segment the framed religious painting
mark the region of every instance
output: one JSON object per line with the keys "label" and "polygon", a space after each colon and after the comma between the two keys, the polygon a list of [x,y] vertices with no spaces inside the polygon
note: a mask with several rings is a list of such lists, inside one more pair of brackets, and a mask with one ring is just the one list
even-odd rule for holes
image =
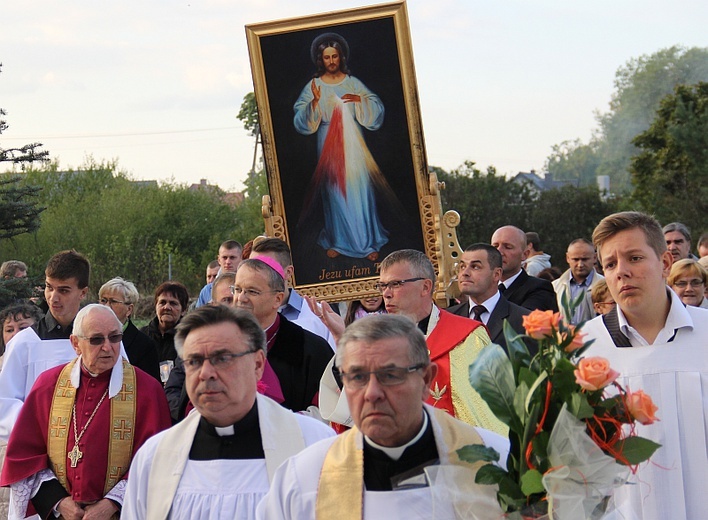
{"label": "framed religious painting", "polygon": [[246,25],[270,196],[265,196],[263,209],[267,234],[285,240],[293,251],[294,287],[303,293],[333,301],[350,300],[373,294],[381,259],[393,251],[408,248],[424,251],[436,263],[440,240],[430,178],[427,167],[410,36],[405,1],[324,14]]}

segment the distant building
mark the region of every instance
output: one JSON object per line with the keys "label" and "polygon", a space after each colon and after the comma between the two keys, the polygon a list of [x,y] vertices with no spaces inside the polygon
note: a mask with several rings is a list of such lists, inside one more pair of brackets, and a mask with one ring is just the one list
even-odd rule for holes
{"label": "distant building", "polygon": [[536,193],[538,193],[552,189],[559,188],[568,185],[573,185],[573,182],[569,180],[554,180],[551,173],[545,173],[543,177],[539,176],[533,169],[529,172],[520,172],[515,176],[513,177],[512,182],[519,184],[527,184]]}
{"label": "distant building", "polygon": [[200,189],[212,192],[218,194],[223,202],[234,208],[241,204],[245,198],[245,192],[225,192],[215,185],[209,185],[206,179],[200,179],[199,183],[192,184],[188,189],[195,191]]}

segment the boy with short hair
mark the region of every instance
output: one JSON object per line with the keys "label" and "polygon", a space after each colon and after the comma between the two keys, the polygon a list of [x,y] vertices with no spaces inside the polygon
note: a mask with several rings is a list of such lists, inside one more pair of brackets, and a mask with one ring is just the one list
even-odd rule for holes
{"label": "boy with short hair", "polygon": [[44,293],[48,308],[46,315],[33,327],[41,339],[68,339],[72,332],[73,322],[80,309],[81,301],[87,296],[90,274],[90,265],[88,260],[81,254],[72,249],[55,254],[49,261],[45,270],[46,283]]}
{"label": "boy with short hair", "polygon": [[678,296],[665,284],[674,258],[667,248],[660,225],[652,216],[636,212],[622,212],[605,217],[593,232],[593,239],[610,293],[616,304],[608,314],[596,318],[585,324],[586,340],[595,340],[586,353],[586,357],[599,356],[607,359],[614,370],[620,372],[619,384],[633,392],[644,391],[658,406],[657,415],[661,422],[638,424],[635,432],[662,445],[654,454],[649,464],[642,465],[637,474],[630,477],[630,483],[619,488],[613,493],[620,517],[647,520],[661,520],[669,518],[703,518],[705,511],[705,484],[708,480],[708,465],[705,429],[708,419],[708,356],[705,351],[708,338],[708,310],[684,306]]}

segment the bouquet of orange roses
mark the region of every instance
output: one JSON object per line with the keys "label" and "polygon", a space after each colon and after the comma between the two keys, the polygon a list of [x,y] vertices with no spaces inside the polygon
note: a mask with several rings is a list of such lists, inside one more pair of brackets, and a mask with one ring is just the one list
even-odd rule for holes
{"label": "bouquet of orange roses", "polygon": [[638,464],[648,459],[660,445],[636,435],[633,428],[636,423],[649,424],[654,422],[657,408],[642,390],[632,392],[615,382],[619,375],[603,357],[580,358],[591,342],[584,343],[580,327],[565,324],[558,313],[550,311],[534,311],[523,319],[526,334],[538,342],[539,352],[532,357],[523,340],[508,324],[503,324],[509,355],[498,345],[488,345],[470,368],[470,382],[497,417],[509,427],[510,450],[505,469],[494,463],[500,457],[493,449],[468,446],[458,451],[460,457],[471,462],[486,461],[475,476],[477,484],[498,484],[497,498],[503,510],[511,517],[537,518],[547,514],[552,518],[571,519],[602,518],[613,488],[624,483],[630,471],[636,471]]}

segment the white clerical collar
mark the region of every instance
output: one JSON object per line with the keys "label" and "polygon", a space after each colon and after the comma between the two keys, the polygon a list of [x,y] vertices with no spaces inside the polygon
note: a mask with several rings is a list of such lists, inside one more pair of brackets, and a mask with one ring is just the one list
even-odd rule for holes
{"label": "white clerical collar", "polygon": [[[112,370],[109,383],[108,395],[109,399],[112,398],[120,392],[123,384],[123,369],[122,356],[118,356],[116,363]],[[82,358],[80,355],[71,370],[70,379],[72,385],[77,389],[79,388],[82,363]],[[91,377],[96,377],[93,373]]]}
{"label": "white clerical collar", "polygon": [[416,443],[423,435],[427,427],[429,419],[424,410],[423,415],[424,419],[422,427],[416,436],[404,445],[397,447],[386,447],[379,445],[365,435],[364,438],[365,442],[371,446],[383,452],[391,459],[395,461],[399,460],[405,450],[410,446]]}
{"label": "white clerical collar", "polygon": [[218,436],[222,437],[227,436],[234,435],[235,432],[234,425],[229,425],[224,427],[220,427],[214,426],[216,432]]}
{"label": "white clerical collar", "polygon": [[500,280],[499,284],[503,283],[506,288],[508,289],[520,275],[523,269],[520,269],[516,274],[503,281],[501,280]]}

